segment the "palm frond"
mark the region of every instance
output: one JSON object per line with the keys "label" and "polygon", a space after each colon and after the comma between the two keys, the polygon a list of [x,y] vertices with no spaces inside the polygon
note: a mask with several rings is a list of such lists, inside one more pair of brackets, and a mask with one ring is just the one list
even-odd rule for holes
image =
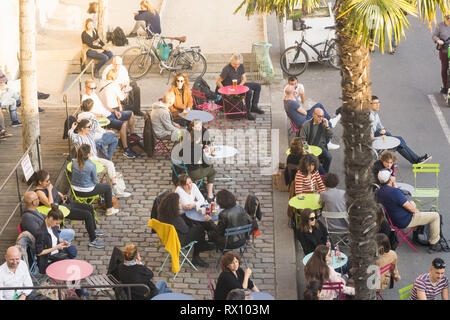
{"label": "palm frond", "polygon": [[255,14],[264,14],[275,13],[280,20],[286,16],[289,16],[298,5],[300,9],[301,8],[305,8],[307,13],[308,12],[321,5],[319,4],[327,2],[323,0],[243,0],[234,13],[235,14],[244,8],[245,8],[245,15],[249,17]]}

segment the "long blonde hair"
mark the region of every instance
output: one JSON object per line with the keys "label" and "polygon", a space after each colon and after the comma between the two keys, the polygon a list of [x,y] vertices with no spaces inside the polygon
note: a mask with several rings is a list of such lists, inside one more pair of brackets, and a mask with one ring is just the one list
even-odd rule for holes
{"label": "long blonde hair", "polygon": [[145,8],[145,10],[149,11],[153,14],[155,14],[155,10],[151,4],[150,4],[148,0],[142,0],[140,3],[141,6]]}

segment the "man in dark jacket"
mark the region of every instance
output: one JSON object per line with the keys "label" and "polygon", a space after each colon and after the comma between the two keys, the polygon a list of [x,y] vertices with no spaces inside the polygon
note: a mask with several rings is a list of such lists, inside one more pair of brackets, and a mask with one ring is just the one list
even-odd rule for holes
{"label": "man in dark jacket", "polygon": [[[29,191],[24,194],[24,200],[26,207],[23,214],[21,221],[21,227],[22,231],[28,231],[36,238],[39,230],[45,219],[45,215],[41,213],[37,210],[37,206],[39,203],[39,199],[37,195],[34,191]],[[59,229],[59,237],[68,242],[72,241],[75,235],[75,231],[72,229],[65,229]]]}

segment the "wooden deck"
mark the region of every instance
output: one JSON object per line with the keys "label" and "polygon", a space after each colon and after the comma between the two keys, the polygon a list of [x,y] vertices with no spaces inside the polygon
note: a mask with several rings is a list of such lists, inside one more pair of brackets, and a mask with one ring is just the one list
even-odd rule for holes
{"label": "wooden deck", "polygon": [[[64,122],[66,118],[65,108],[61,104],[47,107],[45,103],[40,103],[45,112],[39,114],[40,118],[41,150],[42,168],[49,171],[53,185],[68,154],[68,144],[67,140],[62,139],[64,126]],[[4,113],[5,121],[7,125],[7,129],[13,136],[6,139],[0,140],[0,185],[3,184],[9,173],[14,167],[23,154],[22,141],[22,128],[18,127],[14,128],[10,127],[9,114]],[[18,195],[15,175],[13,175],[4,189],[0,194],[0,231],[4,225],[18,203]],[[4,232],[0,237],[0,261],[4,261],[4,254],[7,248],[15,243],[18,233],[18,225],[20,221],[20,209],[18,209]],[[22,197],[29,186],[23,181],[23,173],[20,165],[18,170],[20,185],[20,192]],[[75,107],[69,108],[69,113],[73,113]]]}

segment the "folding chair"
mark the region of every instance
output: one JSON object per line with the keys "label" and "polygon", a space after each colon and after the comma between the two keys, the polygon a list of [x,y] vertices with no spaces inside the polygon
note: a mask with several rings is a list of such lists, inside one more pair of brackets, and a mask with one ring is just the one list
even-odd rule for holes
{"label": "folding chair", "polygon": [[349,238],[350,234],[348,230],[344,231],[340,231],[334,230],[333,229],[330,225],[333,225],[331,220],[329,225],[329,221],[327,220],[340,219],[348,219],[348,213],[344,211],[345,212],[336,212],[322,211],[321,216],[324,218],[326,227],[327,230],[330,235],[335,235],[338,240],[335,244],[335,245],[339,245],[341,243],[345,246],[349,247]]}
{"label": "folding chair", "polygon": [[393,224],[386,209],[385,209],[383,205],[382,207],[386,217],[387,218],[392,229],[402,238],[398,243],[397,248],[398,248],[403,240],[405,240],[416,253],[418,253],[418,251],[408,240],[408,236],[414,229],[415,228],[410,228],[410,230],[406,233],[401,230],[393,225]]}
{"label": "folding chair", "polygon": [[328,283],[323,283],[322,288],[322,290],[328,290],[333,291],[338,290],[339,292],[338,294],[339,300],[345,300],[346,295],[342,292],[343,290],[343,283],[341,282],[326,282]]}
{"label": "folding chair", "polygon": [[215,300],[214,296],[215,294],[215,289],[214,285],[211,280],[209,271],[208,274],[208,287],[210,291],[211,295],[211,300]]}
{"label": "folding chair", "polygon": [[411,284],[407,286],[398,290],[399,295],[401,300],[404,300],[410,297],[412,293],[413,284]]}
{"label": "folding chair", "polygon": [[[380,276],[387,272],[391,272],[390,271],[392,268],[392,264],[388,264],[384,266],[380,268],[379,267]],[[384,300],[381,294],[381,288],[376,291],[377,296],[382,300]],[[381,281],[381,278],[380,279]]]}
{"label": "folding chair", "polygon": [[[248,244],[248,240],[250,235],[252,232],[252,224],[248,224],[242,226],[227,228],[225,230],[225,244],[223,249],[218,249],[221,253],[218,258],[216,268],[219,263],[220,260],[223,255],[224,254],[229,251],[233,251],[239,249],[239,252],[241,257],[244,261],[244,265],[247,265],[244,254]],[[229,236],[234,236],[235,235],[245,235],[246,239],[244,243],[238,247],[234,248],[227,248]]]}
{"label": "folding chair", "polygon": [[[186,174],[188,176],[190,175],[186,166],[183,162],[179,163],[176,163],[170,159],[171,167],[174,174],[177,179],[179,178],[182,173]],[[204,180],[204,176],[200,181],[194,181],[199,189],[200,189],[201,186]]]}
{"label": "folding chair", "polygon": [[[165,249],[168,253],[157,274],[157,277],[164,267],[170,255],[171,256],[172,262],[172,270],[174,274],[173,280],[176,278],[184,263],[187,261],[195,271],[199,271],[192,263],[189,259],[188,256],[193,247],[198,241],[193,241],[186,245],[182,247],[181,246],[177,233],[174,226],[170,224],[163,223],[155,219],[151,219],[147,222],[149,227],[155,230],[159,238],[159,242],[158,246],[163,243]],[[184,258],[180,265],[179,263],[180,254]]]}
{"label": "folding chair", "polygon": [[83,197],[77,196],[74,189],[73,188],[69,177],[67,171],[68,171],[66,168],[65,172],[69,185],[73,195],[74,199],[80,203],[87,204],[92,206],[94,211],[94,217],[97,223],[99,223],[100,222],[97,216],[97,212],[94,206],[93,207],[93,202],[97,199],[101,198],[100,197],[98,194],[90,197]]}
{"label": "folding chair", "polygon": [[219,105],[212,101],[208,101],[206,97],[206,94],[200,91],[193,89],[191,89],[193,99],[196,109],[208,112],[213,116],[214,120],[220,129],[222,129],[222,128],[217,120],[217,116],[220,110],[223,109],[223,106]]}
{"label": "folding chair", "polygon": [[154,132],[153,127],[152,128],[152,134],[154,141],[154,146],[155,144],[153,155],[154,156],[159,153],[163,153],[166,158],[166,159],[170,159],[170,151],[168,146],[170,143],[170,137],[169,140],[166,140],[158,138]]}
{"label": "folding chair", "polygon": [[[438,202],[439,198],[438,176],[440,169],[440,164],[413,164],[414,182],[414,192],[412,196],[417,203],[417,208],[422,207],[425,205],[431,205],[431,208],[435,207],[435,211],[439,212]],[[435,173],[435,187],[418,187],[417,182],[417,177],[418,173]],[[429,200],[422,200],[418,198],[425,198]]]}
{"label": "folding chair", "polygon": [[[222,95],[223,113],[225,123],[223,127],[232,127],[226,124],[231,120],[238,120],[245,119],[244,127],[248,125],[247,120],[248,122],[247,115],[247,107],[245,103],[245,94],[241,95],[232,95],[228,96]],[[230,106],[227,111],[227,105]],[[237,126],[235,123],[233,126]],[[242,108],[239,107],[242,106]]]}

